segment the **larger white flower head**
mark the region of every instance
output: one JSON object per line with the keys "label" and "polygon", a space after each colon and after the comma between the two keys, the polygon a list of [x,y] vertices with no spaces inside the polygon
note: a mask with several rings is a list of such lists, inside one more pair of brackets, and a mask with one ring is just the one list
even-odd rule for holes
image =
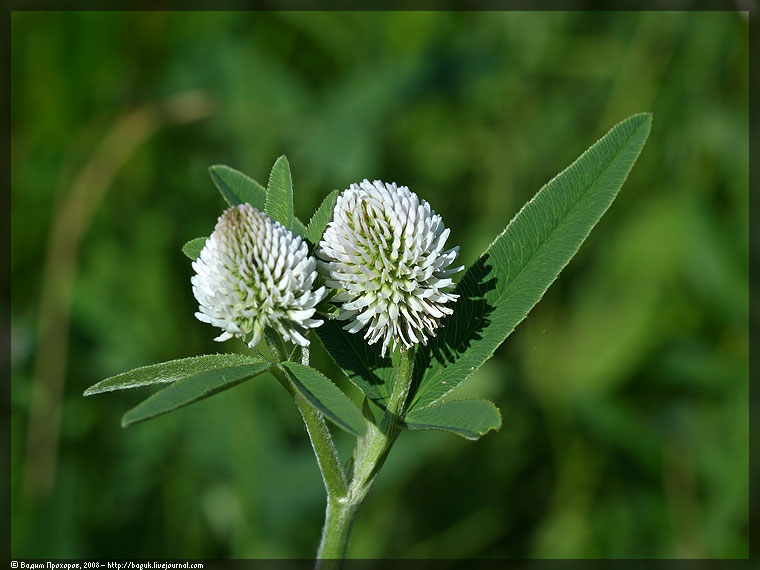
{"label": "larger white flower head", "polygon": [[321,325],[323,321],[313,318],[316,305],[328,294],[324,286],[312,292],[312,287],[317,277],[316,259],[308,254],[308,246],[306,242],[249,204],[242,204],[226,209],[219,218],[214,231],[205,244],[198,259],[191,264],[196,273],[191,279],[193,292],[200,305],[196,318],[222,329],[223,333],[214,340],[223,341],[236,336],[247,342],[250,347],[256,346],[266,328],[270,327],[280,333],[285,339],[302,346],[310,344],[305,335],[307,329]]}
{"label": "larger white flower head", "polygon": [[341,304],[337,319],[350,321],[344,328],[353,334],[365,328],[364,338],[371,344],[382,340],[381,354],[385,355],[391,340],[395,348],[400,342],[407,349],[434,336],[440,318],[453,312],[449,305],[459,296],[450,292],[454,286],[451,276],[463,267],[449,268],[458,255],[459,246],[444,251],[444,245],[450,231],[426,201],[421,199],[406,187],[366,179],[359,184],[353,184],[338,197],[331,220],[319,245],[319,270],[325,275],[327,286],[339,291],[333,299]]}

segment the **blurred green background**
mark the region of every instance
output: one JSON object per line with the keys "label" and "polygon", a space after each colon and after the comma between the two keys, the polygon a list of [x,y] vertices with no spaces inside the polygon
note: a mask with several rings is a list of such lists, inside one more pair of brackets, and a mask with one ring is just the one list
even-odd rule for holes
{"label": "blurred green background", "polygon": [[[213,343],[214,329],[194,319],[190,263],[179,251],[185,240],[209,233],[224,205],[205,169],[223,162],[264,182],[277,155],[287,154],[293,171],[297,215],[305,221],[327,193],[367,177],[407,184],[441,213],[469,266],[529,197],[618,121],[639,110],[655,113],[651,137],[617,200],[544,299],[488,363],[457,392],[491,398],[503,412],[504,428],[474,443],[438,432],[403,433],[357,518],[349,557],[746,557],[748,548],[748,29],[746,15],[731,12],[183,13],[12,13],[12,180],[12,557],[312,557],[323,517],[324,490],[297,411],[283,390],[267,376],[128,431],[119,428],[120,415],[147,395],[143,390],[83,399],[82,390],[105,377],[137,366],[201,353],[242,350],[240,342]],[[313,360],[322,371],[335,372],[323,353]]]}

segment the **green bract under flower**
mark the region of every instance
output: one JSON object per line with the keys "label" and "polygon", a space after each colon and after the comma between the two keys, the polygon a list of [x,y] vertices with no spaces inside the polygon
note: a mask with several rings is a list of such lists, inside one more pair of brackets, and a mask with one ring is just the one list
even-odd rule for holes
{"label": "green bract under flower", "polygon": [[428,203],[404,186],[376,181],[372,183],[365,179],[361,184],[353,184],[338,197],[331,222],[326,229],[319,245],[319,269],[325,276],[327,285],[337,291],[334,301],[341,303],[337,319],[349,321],[344,328],[353,334],[367,328],[364,337],[370,345],[382,340],[381,353],[385,355],[391,342],[408,348],[433,336],[443,315],[452,314],[451,304],[458,296],[449,292],[455,287],[451,277],[463,267],[449,268],[458,255],[459,247],[443,250],[449,231]]}
{"label": "green bract under flower", "polygon": [[307,329],[321,325],[323,321],[313,318],[316,306],[327,294],[324,286],[312,292],[312,287],[317,277],[316,259],[308,254],[308,246],[306,242],[249,204],[242,204],[227,209],[219,218],[214,231],[205,244],[198,259],[191,265],[196,273],[191,280],[194,295],[201,306],[195,316],[200,320],[221,328],[223,333],[214,340],[223,341],[235,336],[244,340],[251,347],[257,345],[265,329],[270,327],[286,339],[303,347],[310,343],[305,336]]}

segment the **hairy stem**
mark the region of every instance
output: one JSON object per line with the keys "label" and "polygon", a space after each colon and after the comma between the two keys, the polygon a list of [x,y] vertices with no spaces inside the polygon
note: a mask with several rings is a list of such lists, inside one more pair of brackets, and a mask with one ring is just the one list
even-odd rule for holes
{"label": "hairy stem", "polygon": [[342,559],[345,555],[348,545],[352,522],[359,506],[366,496],[377,473],[387,456],[400,431],[399,425],[405,409],[406,402],[411,384],[414,361],[414,348],[401,352],[397,366],[393,389],[385,412],[378,426],[367,420],[367,434],[358,440],[354,455],[355,461],[352,480],[348,486],[346,495],[331,502],[329,497],[321,543],[318,552],[317,569],[336,568],[340,565],[334,559]]}
{"label": "hairy stem", "polygon": [[355,514],[359,504],[348,501],[346,496],[341,499],[328,498],[324,527],[318,552],[316,568],[319,570],[336,569],[340,567],[341,561],[345,555]]}
{"label": "hairy stem", "polygon": [[332,497],[344,497],[347,492],[347,484],[340,460],[327,425],[322,414],[307,401],[293,386],[286,371],[278,365],[273,365],[270,370],[272,373],[292,396],[302,417],[313,448],[328,496],[328,504]]}

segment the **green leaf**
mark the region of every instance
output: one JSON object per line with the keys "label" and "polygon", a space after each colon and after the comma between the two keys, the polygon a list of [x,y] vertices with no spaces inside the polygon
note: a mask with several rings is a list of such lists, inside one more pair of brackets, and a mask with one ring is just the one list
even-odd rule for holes
{"label": "green leaf", "polygon": [[295,234],[304,237],[306,233],[306,228],[301,221],[297,218],[293,216],[293,226],[291,231]]}
{"label": "green leaf", "polygon": [[422,408],[418,408],[408,413],[404,418],[403,427],[411,430],[434,429],[452,432],[467,439],[474,440],[491,430],[498,430],[501,426],[501,416],[497,407],[489,401],[483,400],[453,400],[446,402],[438,403]]}
{"label": "green leaf", "polygon": [[[260,211],[268,213],[266,209],[267,191],[264,186],[242,173],[224,165],[214,165],[209,168],[209,172],[213,181],[228,204],[232,206],[244,203],[248,203]],[[293,217],[291,230],[298,235],[305,236],[306,229],[301,221]]]}
{"label": "green leaf", "polygon": [[428,345],[417,351],[415,378],[418,386],[411,408],[419,408],[438,400],[478,369],[526,316],[573,256],[614,199],[636,160],[649,134],[651,123],[651,114],[637,114],[619,123],[572,164],[542,188],[522,209],[463,277],[455,291],[461,296],[453,307],[454,314],[446,318],[439,333]]}
{"label": "green leaf", "polygon": [[162,390],[154,394],[126,413],[122,419],[122,428],[150,419],[190,404],[232,387],[258,375],[268,370],[270,364],[263,362],[205,371],[179,380]]}
{"label": "green leaf", "polygon": [[260,184],[242,173],[224,165],[214,165],[209,168],[209,172],[214,183],[217,187],[225,200],[231,206],[247,203],[261,211],[265,211],[266,199],[266,189]]}
{"label": "green leaf", "polygon": [[265,213],[274,220],[279,222],[289,230],[293,230],[293,192],[291,174],[287,158],[283,155],[278,158],[274,164],[271,171],[266,196]]}
{"label": "green leaf", "polygon": [[206,237],[199,237],[191,240],[185,243],[182,247],[182,251],[189,259],[194,260],[199,257],[205,243],[208,238]]}
{"label": "green leaf", "polygon": [[333,211],[339,192],[338,190],[334,190],[327,195],[312,217],[307,226],[305,236],[311,244],[317,245],[318,244],[327,225],[332,217]]}
{"label": "green leaf", "polygon": [[162,383],[170,383],[201,372],[216,369],[261,362],[260,359],[239,354],[213,354],[179,359],[146,366],[131,370],[103,380],[85,390],[84,397],[100,393]]}
{"label": "green leaf", "polygon": [[345,394],[334,384],[318,371],[311,367],[292,362],[283,362],[282,365],[287,371],[291,380],[300,393],[325,416],[341,428],[355,435],[360,436],[364,434],[367,428],[361,412]]}
{"label": "green leaf", "polygon": [[353,334],[343,330],[340,322],[333,320],[325,320],[324,324],[316,329],[317,335],[325,349],[335,362],[345,373],[351,382],[357,386],[364,394],[380,406],[385,407],[392,388],[394,376],[393,364],[391,358],[380,356],[380,344],[368,345],[360,334]]}

